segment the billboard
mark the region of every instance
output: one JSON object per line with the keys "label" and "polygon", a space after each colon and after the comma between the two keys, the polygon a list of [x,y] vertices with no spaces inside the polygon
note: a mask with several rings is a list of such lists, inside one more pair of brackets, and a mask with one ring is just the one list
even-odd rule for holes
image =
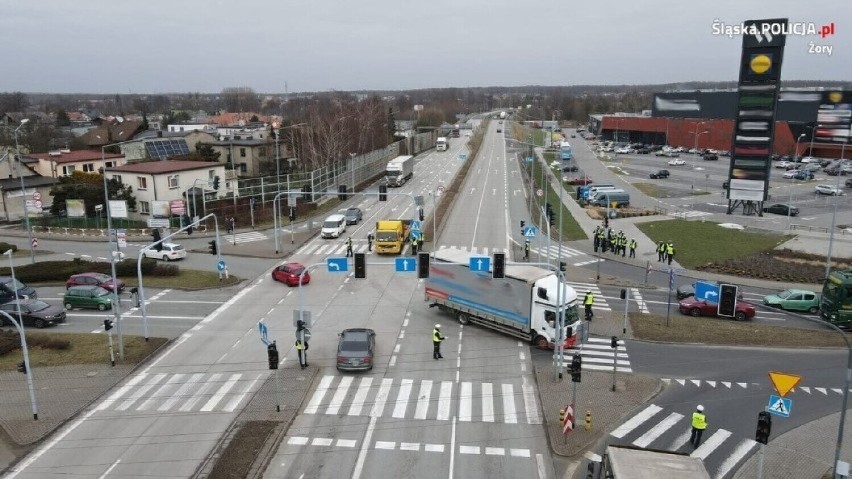
{"label": "billboard", "polygon": [[852,132],[852,91],[828,91],[823,93],[817,113],[817,122],[814,137],[814,142],[833,143],[849,143]]}
{"label": "billboard", "polygon": [[151,216],[154,218],[170,218],[170,212],[169,201],[151,201]]}
{"label": "billboard", "polygon": [[85,201],[81,199],[65,199],[66,207],[67,217],[86,217],[85,205]]}

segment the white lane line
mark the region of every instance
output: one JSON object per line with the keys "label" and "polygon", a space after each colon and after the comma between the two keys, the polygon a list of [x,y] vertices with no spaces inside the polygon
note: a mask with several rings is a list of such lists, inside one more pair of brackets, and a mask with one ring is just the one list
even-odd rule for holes
{"label": "white lane line", "polygon": [[391,378],[383,378],[383,379],[371,410],[370,417],[381,417],[392,385],[393,379]]}
{"label": "white lane line", "polygon": [[352,404],[349,409],[347,415],[352,416],[356,416],[360,415],[367,395],[371,386],[373,378],[371,377],[362,377],[356,393],[353,400]]}
{"label": "white lane line", "polygon": [[544,479],[547,477],[546,470],[546,465],[543,454],[536,454],[536,458],[537,468],[539,479]]}
{"label": "white lane line", "polygon": [[126,384],[121,387],[107,399],[102,402],[94,409],[98,411],[106,409],[119,399],[140,382],[147,377],[145,374],[139,374],[130,379]]}
{"label": "white lane line", "polygon": [[482,408],[482,422],[494,422],[493,392],[491,383],[481,383],[482,392],[481,396]]}
{"label": "white lane line", "polygon": [[420,449],[420,443],[412,443],[400,442],[400,448],[398,449],[405,451],[419,451]]}
{"label": "white lane line", "polygon": [[376,441],[375,445],[375,449],[394,450],[396,447],[396,442],[384,441]]}
{"label": "white lane line", "polygon": [[215,407],[234,386],[242,375],[243,374],[235,373],[224,383],[200,410],[206,412],[212,411]]}
{"label": "white lane line", "polygon": [[319,406],[328,390],[330,385],[334,378],[334,376],[326,375],[321,380],[304,411],[304,414],[316,414]]}
{"label": "white lane line", "polygon": [[107,477],[110,473],[121,461],[121,459],[117,459],[98,479],[103,479]]}
{"label": "white lane line", "polygon": [[436,452],[443,453],[444,451],[444,445],[442,444],[425,444],[424,447],[424,451],[427,452]]}
{"label": "white lane line", "polygon": [[143,396],[158,383],[167,376],[167,374],[161,373],[154,376],[143,386],[138,389],[120,404],[116,409],[122,411],[127,409],[135,402]]}
{"label": "white lane line", "polygon": [[524,403],[524,407],[526,412],[528,424],[541,424],[542,421],[536,399],[535,388],[526,383],[526,377],[522,386]]}
{"label": "white lane line", "polygon": [[449,448],[450,450],[449,470],[448,479],[454,479],[454,462],[455,456],[456,434],[456,426],[457,418],[453,415],[452,422],[451,435]]}
{"label": "white lane line", "polygon": [[510,448],[509,453],[510,451],[510,456],[515,457],[530,457],[530,450],[528,449],[522,449]]}
{"label": "white lane line", "polygon": [[210,378],[200,389],[195,392],[192,397],[179,408],[179,411],[184,412],[191,410],[198,401],[211,389],[215,386],[219,379],[223,375],[220,373],[214,373]]}
{"label": "white lane line", "polygon": [[305,445],[308,443],[309,439],[308,437],[296,436],[289,438],[288,443],[290,445]]}
{"label": "white lane line", "polygon": [[325,412],[326,415],[336,415],[338,412],[348,392],[350,386],[353,380],[353,376],[344,376],[338,384],[337,388]]}
{"label": "white lane line", "polygon": [[461,389],[459,397],[459,421],[469,422],[471,421],[472,407],[472,386],[470,382],[461,382]]}
{"label": "white lane line", "polygon": [[611,434],[613,437],[622,438],[632,431],[634,429],[649,419],[663,408],[652,404],[637,414],[629,420],[614,430]]}
{"label": "white lane line", "polygon": [[423,380],[418,394],[418,400],[415,413],[415,419],[426,419],[430,402],[432,384],[433,384],[431,380]]}
{"label": "white lane line", "polygon": [[509,424],[517,424],[517,414],[514,399],[514,390],[512,384],[502,384],[503,409],[504,415],[504,423]]}
{"label": "white lane line", "polygon": [[317,437],[319,438],[314,438],[312,442],[312,445],[317,446],[329,446],[332,444],[333,440],[332,438],[321,438]]}
{"label": "white lane line", "polygon": [[645,448],[651,443],[676,424],[679,420],[683,418],[683,415],[677,413],[673,413],[657,424],[643,435],[633,442],[633,445],[641,448]]}
{"label": "white lane line", "polygon": [[157,401],[166,396],[166,391],[176,386],[174,385],[186,375],[179,373],[173,375],[147,399],[139,405],[136,409],[138,411],[146,410]]}
{"label": "white lane line", "polygon": [[191,376],[175,393],[156,410],[161,411],[167,411],[173,407],[176,402],[183,398],[186,393],[199,382],[204,375],[204,373],[196,373]]}
{"label": "white lane line", "polygon": [[504,448],[496,447],[485,447],[485,455],[498,455],[502,456],[505,455],[505,450]]}
{"label": "white lane line", "polygon": [[346,439],[338,439],[336,442],[336,446],[341,447],[354,448],[356,445],[356,440]]}
{"label": "white lane line", "polygon": [[725,460],[720,467],[716,475],[716,479],[723,479],[734,466],[741,460],[758,444],[756,441],[749,439],[744,439],[737,447]]}
{"label": "white lane line", "polygon": [[377,417],[372,416],[363,440],[353,471],[352,478],[355,479],[359,479],[364,466],[368,450],[377,421]]}
{"label": "white lane line", "polygon": [[391,417],[398,418],[404,418],[412,388],[413,380],[409,379],[402,379],[400,387],[393,412]]}
{"label": "white lane line", "polygon": [[242,401],[249,392],[259,380],[261,378],[261,374],[258,374],[255,379],[250,382],[243,390],[240,394],[235,395],[226,405],[223,410],[227,412],[233,412]]}
{"label": "white lane line", "polygon": [[437,420],[448,420],[450,416],[451,408],[452,381],[442,381],[439,399],[438,403]]}
{"label": "white lane line", "polygon": [[698,448],[689,455],[692,457],[696,457],[704,460],[733,433],[723,429],[718,430],[701,444],[700,444]]}
{"label": "white lane line", "polygon": [[478,446],[472,446],[460,445],[459,448],[459,453],[462,454],[466,454],[479,455],[480,453],[480,447]]}

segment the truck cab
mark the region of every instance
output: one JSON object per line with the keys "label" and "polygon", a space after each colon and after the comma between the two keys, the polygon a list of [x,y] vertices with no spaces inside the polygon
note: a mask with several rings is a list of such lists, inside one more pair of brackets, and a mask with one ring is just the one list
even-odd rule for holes
{"label": "truck cab", "polygon": [[411,220],[381,220],[376,223],[375,241],[374,243],[376,254],[401,254],[401,253],[410,233],[409,226]]}

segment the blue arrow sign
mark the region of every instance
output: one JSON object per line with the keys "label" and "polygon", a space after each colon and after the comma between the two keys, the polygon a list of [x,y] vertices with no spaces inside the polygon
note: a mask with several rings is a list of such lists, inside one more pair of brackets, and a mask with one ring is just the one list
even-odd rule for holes
{"label": "blue arrow sign", "polygon": [[344,272],[348,271],[348,263],[346,258],[332,257],[327,258],[327,268],[329,272]]}
{"label": "blue arrow sign", "polygon": [[268,346],[269,345],[268,336],[268,329],[266,325],[262,322],[258,322],[258,326],[261,338],[260,338],[262,343]]}
{"label": "blue arrow sign", "polygon": [[535,238],[537,232],[535,227],[533,226],[526,226],[523,230],[523,236],[529,238]]}
{"label": "blue arrow sign", "polygon": [[489,257],[471,257],[469,260],[469,269],[472,271],[489,271],[491,258]]}
{"label": "blue arrow sign", "polygon": [[772,414],[784,417],[789,417],[791,409],[792,404],[792,400],[787,398],[780,397],[775,395],[770,395],[769,400],[767,407],[767,411]]}
{"label": "blue arrow sign", "polygon": [[395,258],[395,271],[400,272],[407,272],[416,270],[416,262],[414,258]]}
{"label": "blue arrow sign", "polygon": [[420,232],[421,230],[421,222],[418,220],[412,220],[410,224],[410,231],[414,232],[415,231]]}
{"label": "blue arrow sign", "polygon": [[718,303],[719,301],[719,285],[699,281],[695,283],[695,298],[700,299],[707,300]]}
{"label": "blue arrow sign", "polygon": [[220,260],[219,262],[218,260],[217,267],[218,271],[222,271],[226,268],[226,264],[224,260]]}

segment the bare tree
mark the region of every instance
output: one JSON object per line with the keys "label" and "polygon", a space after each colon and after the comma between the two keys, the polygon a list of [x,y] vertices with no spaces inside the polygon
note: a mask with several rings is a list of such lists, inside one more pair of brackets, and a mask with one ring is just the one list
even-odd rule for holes
{"label": "bare tree", "polygon": [[251,87],[227,87],[222,90],[222,94],[226,110],[230,112],[247,112],[258,111],[260,107],[260,99],[256,92]]}

